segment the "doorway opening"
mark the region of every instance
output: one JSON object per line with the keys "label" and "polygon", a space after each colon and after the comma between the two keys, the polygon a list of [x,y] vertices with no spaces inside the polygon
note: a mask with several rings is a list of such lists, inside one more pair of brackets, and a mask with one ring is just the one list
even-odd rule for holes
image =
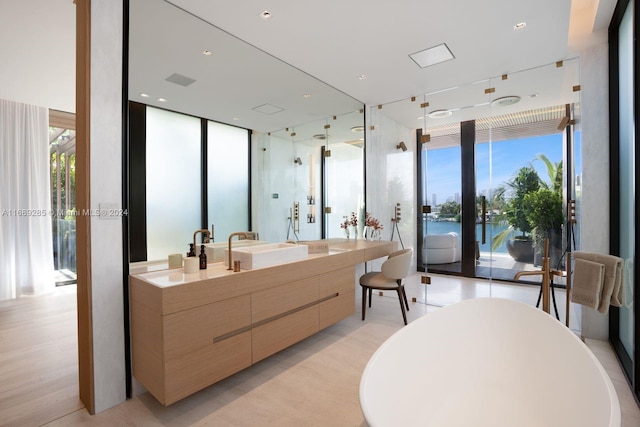
{"label": "doorway opening", "polygon": [[51,187],[51,210],[55,280],[56,286],[75,284],[77,280],[76,269],[76,241],[75,166],[75,147],[76,143],[75,130],[64,127],[49,127],[49,134]]}

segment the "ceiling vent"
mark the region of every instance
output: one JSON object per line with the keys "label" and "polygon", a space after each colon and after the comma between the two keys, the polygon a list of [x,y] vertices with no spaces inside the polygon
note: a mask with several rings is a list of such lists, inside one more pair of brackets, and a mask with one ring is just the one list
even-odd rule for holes
{"label": "ceiling vent", "polygon": [[175,73],[165,79],[167,81],[181,86],[186,87],[190,85],[196,81],[196,80],[186,76],[176,73]]}
{"label": "ceiling vent", "polygon": [[252,108],[252,110],[268,115],[271,115],[279,112],[284,111],[284,109],[267,103],[268,104],[263,104],[259,106]]}
{"label": "ceiling vent", "polygon": [[409,55],[412,60],[421,68],[425,68],[429,66],[437,64],[454,59],[454,56],[446,44],[445,42],[441,44],[418,52]]}

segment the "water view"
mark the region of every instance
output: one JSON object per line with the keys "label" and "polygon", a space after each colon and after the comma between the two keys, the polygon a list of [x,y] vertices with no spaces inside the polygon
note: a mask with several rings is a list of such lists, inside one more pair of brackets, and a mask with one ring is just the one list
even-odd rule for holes
{"label": "water view", "polygon": [[[457,222],[443,221],[427,221],[427,234],[445,234],[451,232],[456,232],[462,239],[461,228],[461,223]],[[486,244],[480,244],[480,252],[487,252],[491,251],[491,241],[493,237],[506,229],[509,226],[505,224],[486,224]],[[476,238],[480,241],[482,234],[481,224],[476,224]],[[493,252],[499,253],[507,253],[507,249],[504,243]]]}

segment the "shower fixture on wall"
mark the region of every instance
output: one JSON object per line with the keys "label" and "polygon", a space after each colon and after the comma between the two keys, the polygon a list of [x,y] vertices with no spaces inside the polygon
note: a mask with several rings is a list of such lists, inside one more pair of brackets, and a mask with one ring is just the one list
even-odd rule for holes
{"label": "shower fixture on wall", "polygon": [[294,163],[300,165],[302,165],[302,161],[300,157],[296,157],[294,160]]}
{"label": "shower fixture on wall", "polygon": [[397,149],[401,149],[404,153],[404,151],[407,151],[407,147],[405,143],[402,141],[398,143],[396,147]]}

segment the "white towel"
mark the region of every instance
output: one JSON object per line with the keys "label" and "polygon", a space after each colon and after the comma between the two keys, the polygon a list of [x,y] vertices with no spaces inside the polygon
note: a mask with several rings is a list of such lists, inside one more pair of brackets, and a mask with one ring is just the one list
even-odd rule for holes
{"label": "white towel", "polygon": [[622,277],[623,260],[617,256],[578,251],[573,253],[575,261],[579,259],[601,264],[604,266],[604,276],[602,280],[602,285],[599,305],[597,309],[600,313],[607,314],[610,305],[620,306],[622,297],[621,289]]}
{"label": "white towel", "polygon": [[623,286],[624,270],[624,262],[616,264],[616,277],[612,294],[611,301],[611,305],[617,307],[622,307],[624,304],[624,298],[622,286]]}
{"label": "white towel", "polygon": [[597,310],[600,305],[605,268],[603,264],[579,258],[575,258],[574,268],[573,283],[571,294],[571,301],[591,308]]}

